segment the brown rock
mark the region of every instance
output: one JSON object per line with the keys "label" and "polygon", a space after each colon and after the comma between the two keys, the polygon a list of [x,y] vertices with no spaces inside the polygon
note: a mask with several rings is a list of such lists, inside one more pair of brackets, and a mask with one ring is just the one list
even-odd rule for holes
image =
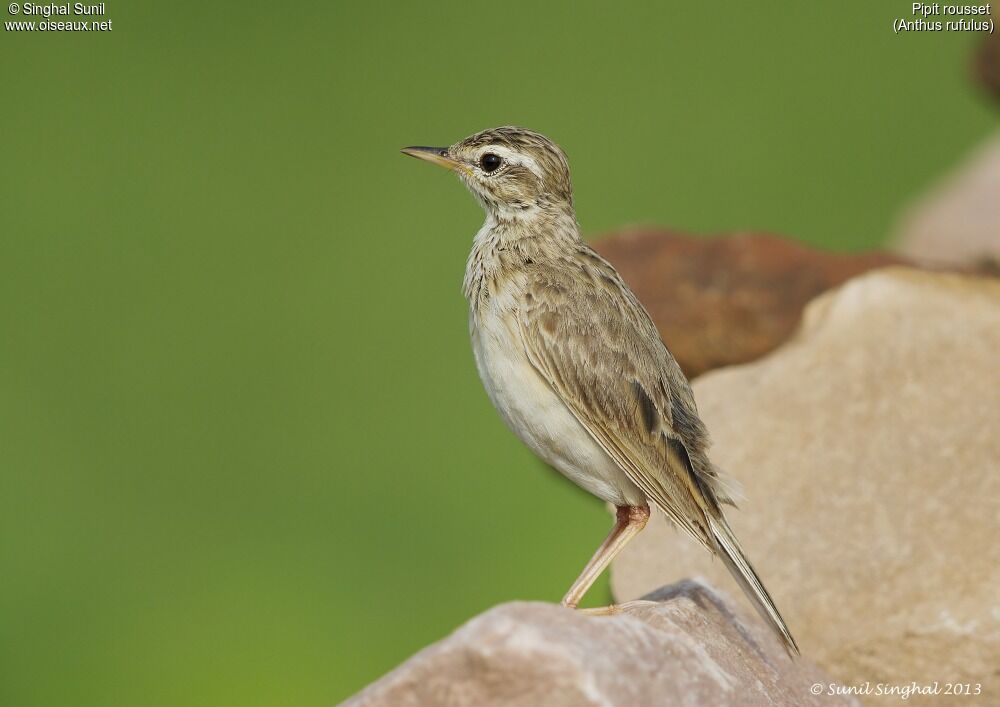
{"label": "brown rock", "polygon": [[[744,484],[747,498],[729,517],[805,653],[846,685],[968,683],[981,694],[953,699],[965,705],[1000,705],[1000,469],[1000,283],[992,279],[894,268],[863,275],[808,305],[801,330],[790,342],[759,362],[709,373],[693,385],[700,411],[714,438],[713,460]],[[618,598],[638,597],[671,577],[704,576],[724,587],[734,587],[721,564],[660,520],[652,523],[628,547],[613,567],[612,588]],[[944,704],[949,698],[940,695],[910,697],[908,704]],[[880,701],[899,705],[898,695]],[[877,695],[863,700],[879,704]]]}
{"label": "brown rock", "polygon": [[[981,86],[996,100],[1000,100],[1000,34],[994,32],[984,38],[974,58],[974,71]],[[1000,17],[995,13],[993,18],[996,23]]]}
{"label": "brown rock", "polygon": [[906,211],[894,238],[895,248],[901,255],[920,262],[942,265],[969,265],[996,271],[1000,262],[1000,132],[978,147],[951,175],[944,178]]}
{"label": "brown rock", "polygon": [[594,247],[613,264],[649,311],[664,340],[689,378],[714,368],[754,360],[778,346],[796,329],[804,305],[817,295],[866,270],[902,262],[900,257],[885,253],[839,254],[818,251],[776,236],[761,234],[740,234],[722,238],[696,238],[664,230],[646,229],[620,232],[594,243]]}
{"label": "brown rock", "polygon": [[703,585],[687,582],[661,590],[656,596],[625,608],[625,613],[609,617],[590,617],[552,604],[515,603],[499,606],[468,622],[450,636],[424,650],[344,704],[353,707],[373,707],[543,705],[547,707],[671,705],[856,705],[852,698],[812,694],[813,684],[826,693],[834,681],[804,658],[792,660],[765,626]]}

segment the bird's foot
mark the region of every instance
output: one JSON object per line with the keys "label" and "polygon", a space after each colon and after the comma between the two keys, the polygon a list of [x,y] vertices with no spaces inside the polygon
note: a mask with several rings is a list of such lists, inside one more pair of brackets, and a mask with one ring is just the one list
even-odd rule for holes
{"label": "bird's foot", "polygon": [[578,609],[576,610],[580,613],[591,616],[609,616],[617,613],[621,613],[621,605],[612,604],[602,607],[597,607]]}
{"label": "bird's foot", "polygon": [[646,600],[635,600],[617,604],[612,604],[603,607],[579,608],[565,604],[562,605],[573,609],[580,613],[591,616],[610,616],[618,614],[625,613],[630,609],[637,608],[648,605],[652,605],[656,603]]}

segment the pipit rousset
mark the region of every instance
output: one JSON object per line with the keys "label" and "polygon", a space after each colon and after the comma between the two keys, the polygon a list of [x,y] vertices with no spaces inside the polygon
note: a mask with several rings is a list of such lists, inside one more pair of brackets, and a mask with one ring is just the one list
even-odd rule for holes
{"label": "pipit rousset", "polygon": [[538,456],[581,487],[618,508],[614,527],[563,598],[563,604],[574,609],[598,576],[648,521],[651,502],[679,527],[720,558],[791,654],[799,652],[786,624],[725,519],[722,505],[734,505],[732,487],[707,457],[708,432],[699,418],[690,386],[641,304],[613,267],[582,241],[575,215],[568,162],[562,150],[545,136],[522,128],[504,127],[479,132],[447,148],[407,147],[404,153],[455,171],[485,209],[486,220],[474,239],[464,278],[464,292],[469,303],[472,344],[477,368],[489,397],[508,426]]}

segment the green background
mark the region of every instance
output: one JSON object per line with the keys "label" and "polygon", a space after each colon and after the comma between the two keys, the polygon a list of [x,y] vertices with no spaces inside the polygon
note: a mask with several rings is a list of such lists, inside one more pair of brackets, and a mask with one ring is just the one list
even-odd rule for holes
{"label": "green background", "polygon": [[[973,35],[934,33],[895,36],[890,25],[911,3],[665,3],[633,6],[584,2],[538,3],[139,3],[106,0],[111,33],[12,33],[0,35],[0,604],[0,705],[331,705],[473,615],[510,599],[558,600],[611,523],[602,505],[540,466],[503,426],[481,390],[470,354],[460,283],[470,238],[482,221],[477,205],[451,175],[398,155],[404,144],[448,144],[478,129],[508,123],[528,125],[557,139],[571,155],[580,221],[590,235],[630,223],[654,223],[702,232],[760,228],[843,251],[881,244],[899,208],[988,133],[996,118],[967,80]],[[588,601],[607,600],[603,581]]]}

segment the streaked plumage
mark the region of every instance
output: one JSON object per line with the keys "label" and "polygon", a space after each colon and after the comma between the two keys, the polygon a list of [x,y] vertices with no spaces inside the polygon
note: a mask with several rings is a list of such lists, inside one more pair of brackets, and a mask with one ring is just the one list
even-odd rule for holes
{"label": "streaked plumage", "polygon": [[[407,148],[410,153],[442,164],[456,171],[485,208],[487,220],[475,238],[463,286],[470,308],[470,329],[477,366],[487,392],[506,423],[536,454],[586,490],[622,509],[645,509],[650,502],[694,539],[721,557],[761,613],[792,652],[797,650],[794,640],[726,522],[721,505],[733,503],[731,487],[707,456],[709,436],[699,417],[690,386],[640,303],[612,266],[582,241],[574,213],[568,163],[562,151],[545,137],[525,129],[506,127],[481,132],[447,148]],[[645,517],[630,522],[620,511],[618,524],[564,602],[572,606],[610,559],[645,522]]]}

